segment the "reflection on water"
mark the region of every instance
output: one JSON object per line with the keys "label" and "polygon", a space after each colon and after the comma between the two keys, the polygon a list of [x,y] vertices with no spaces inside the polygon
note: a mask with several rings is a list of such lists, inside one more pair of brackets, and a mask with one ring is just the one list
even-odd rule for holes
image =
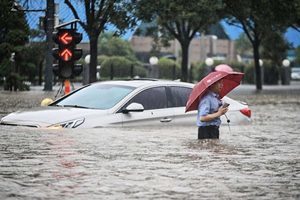
{"label": "reflection on water", "polygon": [[135,199],[282,199],[300,199],[300,142],[299,138],[300,120],[300,109],[299,104],[284,104],[280,106],[272,104],[252,106],[253,114],[253,124],[248,126],[232,126],[230,133],[227,126],[221,127],[221,140],[209,140],[201,141],[197,140],[197,127],[177,127],[126,129],[113,129],[63,130],[32,129],[16,127],[0,127],[0,199],[7,199]]}

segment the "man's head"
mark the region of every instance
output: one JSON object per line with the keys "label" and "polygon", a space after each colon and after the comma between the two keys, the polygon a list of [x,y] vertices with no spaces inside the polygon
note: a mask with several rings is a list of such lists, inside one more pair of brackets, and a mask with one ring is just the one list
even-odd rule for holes
{"label": "man's head", "polygon": [[213,84],[209,87],[209,90],[215,93],[219,94],[221,90],[223,87],[223,83],[222,79],[218,81]]}

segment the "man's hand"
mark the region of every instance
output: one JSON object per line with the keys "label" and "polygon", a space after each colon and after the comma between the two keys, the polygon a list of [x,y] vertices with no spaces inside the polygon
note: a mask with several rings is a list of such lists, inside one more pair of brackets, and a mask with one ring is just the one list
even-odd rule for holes
{"label": "man's hand", "polygon": [[218,112],[216,112],[220,115],[219,116],[223,115],[228,111],[228,107],[225,108],[221,106],[218,110]]}
{"label": "man's hand", "polygon": [[216,118],[222,116],[220,115],[224,115],[228,110],[228,106],[227,108],[220,107],[217,112],[211,114],[205,115],[207,116],[203,116],[199,119],[201,120],[199,121],[206,122],[210,121]]}

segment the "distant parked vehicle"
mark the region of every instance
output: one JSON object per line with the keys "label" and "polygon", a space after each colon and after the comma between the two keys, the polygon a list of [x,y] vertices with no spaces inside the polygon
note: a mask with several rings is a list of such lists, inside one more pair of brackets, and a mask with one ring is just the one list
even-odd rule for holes
{"label": "distant parked vehicle", "polygon": [[[17,111],[6,116],[1,119],[1,125],[5,125],[52,128],[92,128],[112,126],[122,127],[133,126],[161,126],[165,125],[178,126],[196,126],[196,117],[197,111],[185,113],[185,106],[190,93],[194,85],[189,83],[174,81],[148,80],[132,80],[128,81],[115,81],[99,82],[84,86],[65,96],[55,101],[46,107],[40,107],[23,111]],[[231,124],[238,124],[249,123],[251,118],[251,111],[246,103],[239,102],[224,96],[223,101],[230,104],[227,116],[231,120]],[[225,124],[227,120],[222,116],[221,120]]]}
{"label": "distant parked vehicle", "polygon": [[294,80],[300,80],[300,68],[291,68],[291,78]]}

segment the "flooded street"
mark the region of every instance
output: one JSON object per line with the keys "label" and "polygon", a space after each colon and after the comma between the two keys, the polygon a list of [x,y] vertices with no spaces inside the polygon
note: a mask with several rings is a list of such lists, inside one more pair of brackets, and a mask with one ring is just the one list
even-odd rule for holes
{"label": "flooded street", "polygon": [[[271,94],[253,94],[240,92],[229,96],[235,99],[247,102],[252,110],[252,124],[243,126],[231,126],[231,132],[227,126],[222,126],[220,130],[220,140],[201,141],[197,140],[197,127],[129,128],[124,129],[116,128],[86,129],[70,129],[58,130],[0,126],[0,199],[300,199],[300,93],[290,94],[283,93]],[[40,93],[35,91],[19,93],[0,92],[0,117],[19,108],[28,108],[38,105],[43,98],[48,97],[49,93]]]}

